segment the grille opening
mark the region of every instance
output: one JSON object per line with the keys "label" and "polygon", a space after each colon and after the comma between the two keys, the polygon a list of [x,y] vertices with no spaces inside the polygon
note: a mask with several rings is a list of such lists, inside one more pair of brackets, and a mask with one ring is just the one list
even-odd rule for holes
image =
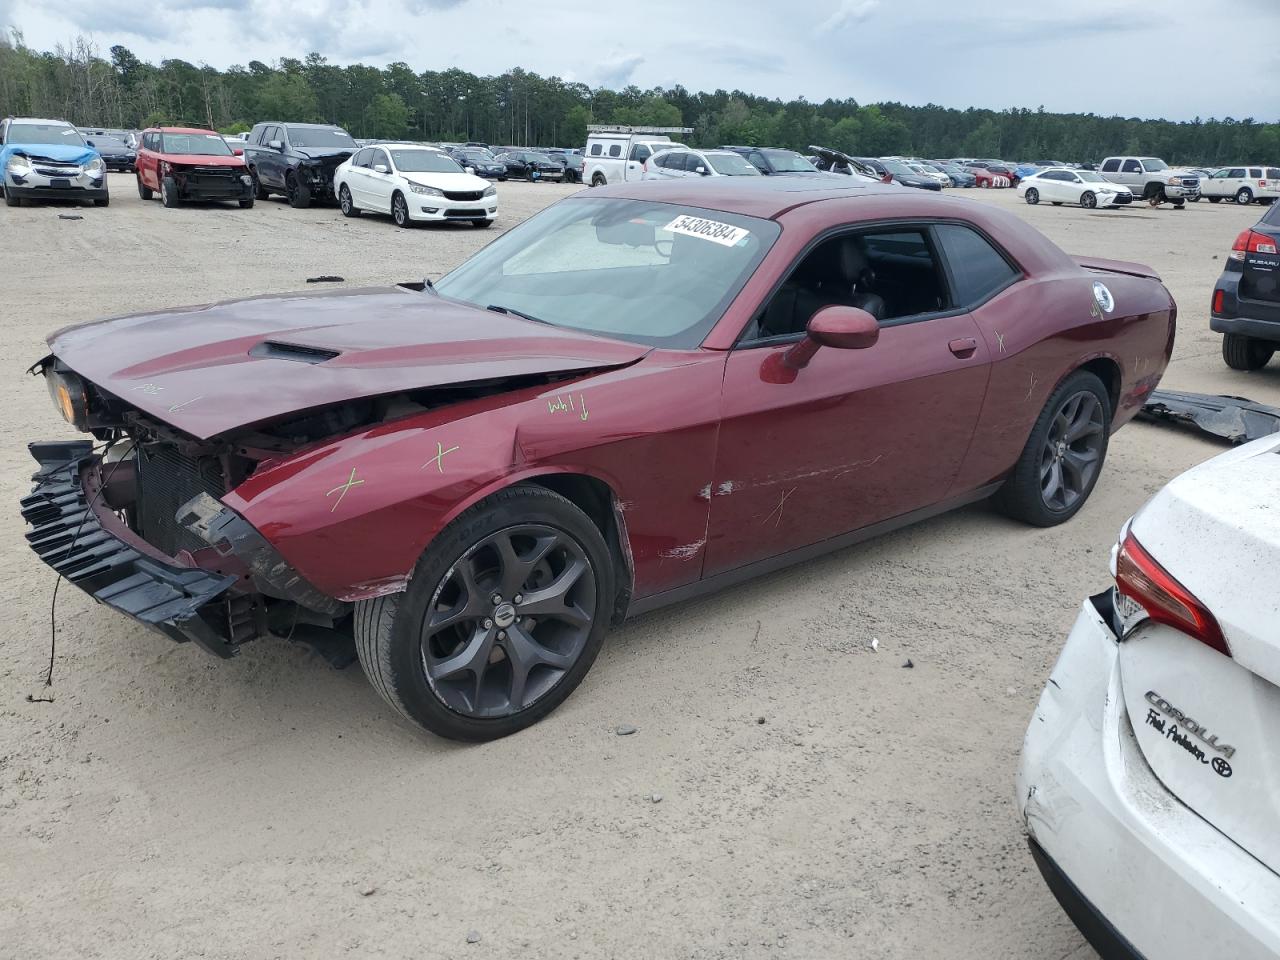
{"label": "grille opening", "polygon": [[176,516],[181,507],[201,492],[220,499],[227,491],[226,479],[219,459],[210,456],[192,457],[180,452],[175,444],[161,442],[139,445],[137,456],[137,496],[135,512],[138,533],[149,543],[170,557],[182,550],[195,551],[208,545],[196,535],[177,523]]}

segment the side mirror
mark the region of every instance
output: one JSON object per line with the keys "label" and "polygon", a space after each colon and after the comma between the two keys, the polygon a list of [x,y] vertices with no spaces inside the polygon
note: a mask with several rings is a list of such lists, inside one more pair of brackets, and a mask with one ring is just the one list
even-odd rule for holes
{"label": "side mirror", "polygon": [[801,369],[807,365],[819,348],[824,346],[839,349],[864,349],[872,346],[878,341],[879,325],[875,317],[862,309],[837,305],[822,308],[816,312],[807,324],[805,337],[787,351],[783,358],[784,365],[794,369]]}
{"label": "side mirror", "polygon": [[708,176],[709,172],[705,166],[700,165],[695,168],[695,172],[700,175],[704,176]]}
{"label": "side mirror", "polygon": [[464,167],[464,172],[471,175],[475,175],[475,168],[471,166]]}
{"label": "side mirror", "polygon": [[278,140],[272,140],[268,142],[268,147],[273,150],[282,151],[283,149],[283,145],[282,141]]}
{"label": "side mirror", "polygon": [[380,174],[388,174],[390,169],[384,164],[376,164],[372,167],[374,171]]}
{"label": "side mirror", "polygon": [[239,147],[235,147],[232,151],[234,156],[244,156],[244,149]]}

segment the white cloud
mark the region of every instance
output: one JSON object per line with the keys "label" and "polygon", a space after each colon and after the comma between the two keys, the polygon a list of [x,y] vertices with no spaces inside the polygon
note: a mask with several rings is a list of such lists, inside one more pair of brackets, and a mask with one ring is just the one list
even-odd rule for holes
{"label": "white cloud", "polygon": [[822,34],[840,30],[850,25],[866,21],[880,4],[880,0],[842,0],[837,8],[817,29],[818,34]]}

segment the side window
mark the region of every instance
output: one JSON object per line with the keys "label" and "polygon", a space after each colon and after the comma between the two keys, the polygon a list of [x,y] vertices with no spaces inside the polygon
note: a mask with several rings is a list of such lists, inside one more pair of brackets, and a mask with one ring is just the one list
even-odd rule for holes
{"label": "side window", "polygon": [[1122,172],[1127,173],[1143,173],[1140,163],[1134,159],[1124,160],[1122,167]]}
{"label": "side window", "polygon": [[617,157],[621,156],[621,148],[620,144],[614,143],[609,145],[608,154],[611,157]]}
{"label": "side window", "polygon": [[392,169],[390,160],[386,152],[380,149],[372,150],[371,166],[383,165],[388,170]]}
{"label": "side window", "polygon": [[956,307],[971,307],[987,299],[1016,279],[1020,274],[984,237],[971,228],[957,224],[938,224],[934,229],[950,268]]}
{"label": "side window", "polygon": [[1265,172],[1267,179],[1280,179],[1280,169],[1272,168],[1267,168]]}
{"label": "side window", "polygon": [[651,156],[652,152],[648,145],[641,143],[633,144],[628,160],[636,162],[643,162]]}
{"label": "side window", "polygon": [[1258,168],[1249,168],[1249,177],[1257,179],[1262,178],[1263,174],[1262,169]]}
{"label": "side window", "polygon": [[1213,174],[1212,179],[1226,179],[1230,175],[1230,171],[1226,169],[1223,169],[1218,171]]}
{"label": "side window", "polygon": [[372,150],[368,148],[363,148],[356,153],[352,160],[352,167],[368,167]]}
{"label": "side window", "polygon": [[1106,173],[1110,172],[1113,173],[1119,171],[1120,163],[1119,159],[1113,158],[1105,161],[1102,167],[1102,172]]}
{"label": "side window", "polygon": [[1270,225],[1280,225],[1280,203],[1272,203],[1268,208],[1261,221]]}
{"label": "side window", "polygon": [[602,152],[602,145],[598,142],[592,144],[590,150],[590,156],[600,156]]}

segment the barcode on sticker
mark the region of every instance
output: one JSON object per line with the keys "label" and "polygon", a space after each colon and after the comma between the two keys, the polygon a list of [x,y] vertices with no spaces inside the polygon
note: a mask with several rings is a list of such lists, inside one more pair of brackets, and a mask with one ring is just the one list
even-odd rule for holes
{"label": "barcode on sticker", "polygon": [[682,214],[662,229],[670,232],[705,239],[726,246],[734,246],[745,240],[751,234],[747,229],[716,221]]}

